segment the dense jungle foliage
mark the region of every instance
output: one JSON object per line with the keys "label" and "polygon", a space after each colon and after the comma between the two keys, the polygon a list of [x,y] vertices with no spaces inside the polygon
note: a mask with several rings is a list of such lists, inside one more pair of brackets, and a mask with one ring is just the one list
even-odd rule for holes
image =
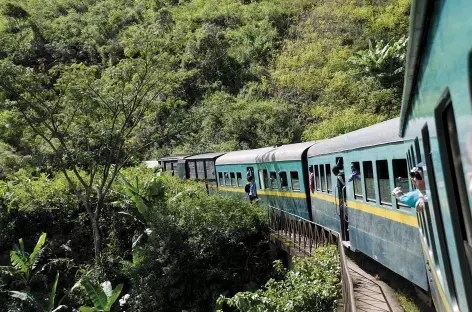
{"label": "dense jungle foliage", "polygon": [[[234,150],[333,137],[395,116],[399,113],[410,0],[21,0],[0,0],[0,311],[111,311],[209,311],[217,309],[217,301],[241,310],[240,303],[248,298],[266,298],[274,306],[282,305],[290,296],[276,298],[288,282],[307,299],[332,307],[338,298],[336,261],[327,263],[330,276],[317,276],[335,288],[323,293],[302,287],[302,276],[272,271],[271,266],[274,256],[268,247],[264,211],[241,200],[207,195],[198,183],[182,183],[169,176],[157,177],[150,170],[139,167],[140,161],[174,153]],[[251,310],[264,309],[257,300],[251,303]],[[303,311],[304,307],[294,306],[294,311]]]}

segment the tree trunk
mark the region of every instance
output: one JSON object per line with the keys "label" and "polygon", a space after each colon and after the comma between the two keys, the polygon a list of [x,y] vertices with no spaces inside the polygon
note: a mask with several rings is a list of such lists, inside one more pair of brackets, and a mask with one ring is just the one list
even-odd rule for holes
{"label": "tree trunk", "polygon": [[101,240],[101,236],[98,224],[98,219],[93,216],[91,216],[92,229],[93,233],[94,246],[95,260],[96,264],[98,264],[100,259],[101,245],[102,241]]}

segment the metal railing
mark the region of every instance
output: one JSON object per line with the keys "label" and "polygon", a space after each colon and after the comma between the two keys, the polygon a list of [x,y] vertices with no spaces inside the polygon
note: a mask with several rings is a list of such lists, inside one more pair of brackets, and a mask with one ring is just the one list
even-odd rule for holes
{"label": "metal railing", "polygon": [[275,207],[269,206],[268,211],[269,226],[273,234],[276,234],[279,240],[289,240],[291,244],[292,249],[306,256],[311,256],[316,248],[334,244],[338,245],[341,268],[341,272],[343,303],[344,311],[349,312],[354,312],[356,311],[352,281],[346,259],[342,242],[338,233],[322,226],[316,223],[298,216]]}

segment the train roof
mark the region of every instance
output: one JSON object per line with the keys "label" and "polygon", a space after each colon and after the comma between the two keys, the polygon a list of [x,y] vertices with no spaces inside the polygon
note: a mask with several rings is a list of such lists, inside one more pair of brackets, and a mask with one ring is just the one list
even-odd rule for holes
{"label": "train roof", "polygon": [[223,155],[227,153],[225,152],[215,152],[213,153],[207,153],[199,154],[187,157],[186,160],[196,160],[209,159],[213,159]]}
{"label": "train roof", "polygon": [[302,154],[310,147],[317,142],[313,141],[311,142],[307,142],[283,145],[276,148],[258,156],[257,163],[265,162],[275,162],[295,160],[302,160]]}
{"label": "train roof", "polygon": [[361,148],[380,145],[395,142],[399,142],[404,140],[397,133],[400,120],[399,118],[395,118],[371,126],[329,139],[318,142],[309,148],[308,153],[308,157],[311,157],[323,155]]}
{"label": "train roof", "polygon": [[189,155],[176,155],[172,156],[168,156],[160,158],[159,161],[177,161],[185,158],[191,156]]}
{"label": "train roof", "polygon": [[427,30],[427,16],[430,9],[431,5],[427,6],[430,1],[424,0],[414,0],[411,7],[410,20],[409,39],[406,60],[404,86],[403,90],[399,129],[399,135],[403,136],[413,99],[415,87],[417,82],[421,64],[421,55],[425,54],[426,45],[424,42]]}
{"label": "train roof", "polygon": [[216,159],[215,165],[241,164],[254,164],[258,162],[258,158],[262,155],[274,149],[274,147],[266,147],[264,148],[255,149],[249,150],[245,150],[229,152]]}

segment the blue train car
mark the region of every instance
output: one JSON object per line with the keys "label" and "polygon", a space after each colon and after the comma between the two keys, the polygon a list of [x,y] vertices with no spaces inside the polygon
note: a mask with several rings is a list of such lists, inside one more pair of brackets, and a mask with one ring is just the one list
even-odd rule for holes
{"label": "blue train car", "polygon": [[[397,118],[379,124],[317,143],[308,150],[308,165],[313,168],[315,189],[311,196],[311,208],[314,222],[341,233],[345,246],[363,253],[424,289],[428,290],[423,253],[421,247],[415,209],[403,206],[392,195],[392,190],[397,186],[406,191],[411,190],[407,161],[408,144],[397,135],[399,119]],[[344,174],[335,175],[331,173],[336,165]]]}
{"label": "blue train car", "polygon": [[420,225],[421,241],[427,261],[427,271],[434,303],[438,311],[472,311],[472,222],[471,211],[472,199],[470,191],[472,165],[471,144],[472,120],[471,87],[472,49],[472,2],[468,0],[446,1],[435,1],[417,0],[412,3],[410,34],[401,116],[400,135],[413,141],[409,154],[417,162],[422,161],[426,185],[427,204],[420,215]]}
{"label": "blue train car", "polygon": [[[267,147],[258,149],[237,151],[229,152],[217,158],[215,162],[217,175],[218,175],[218,191],[224,194],[235,196],[245,197],[246,195],[244,187],[247,182],[247,172],[250,170],[255,173],[259,171],[258,159],[261,155],[274,149],[274,147]],[[261,188],[261,181],[255,179],[256,186],[259,191]]]}

